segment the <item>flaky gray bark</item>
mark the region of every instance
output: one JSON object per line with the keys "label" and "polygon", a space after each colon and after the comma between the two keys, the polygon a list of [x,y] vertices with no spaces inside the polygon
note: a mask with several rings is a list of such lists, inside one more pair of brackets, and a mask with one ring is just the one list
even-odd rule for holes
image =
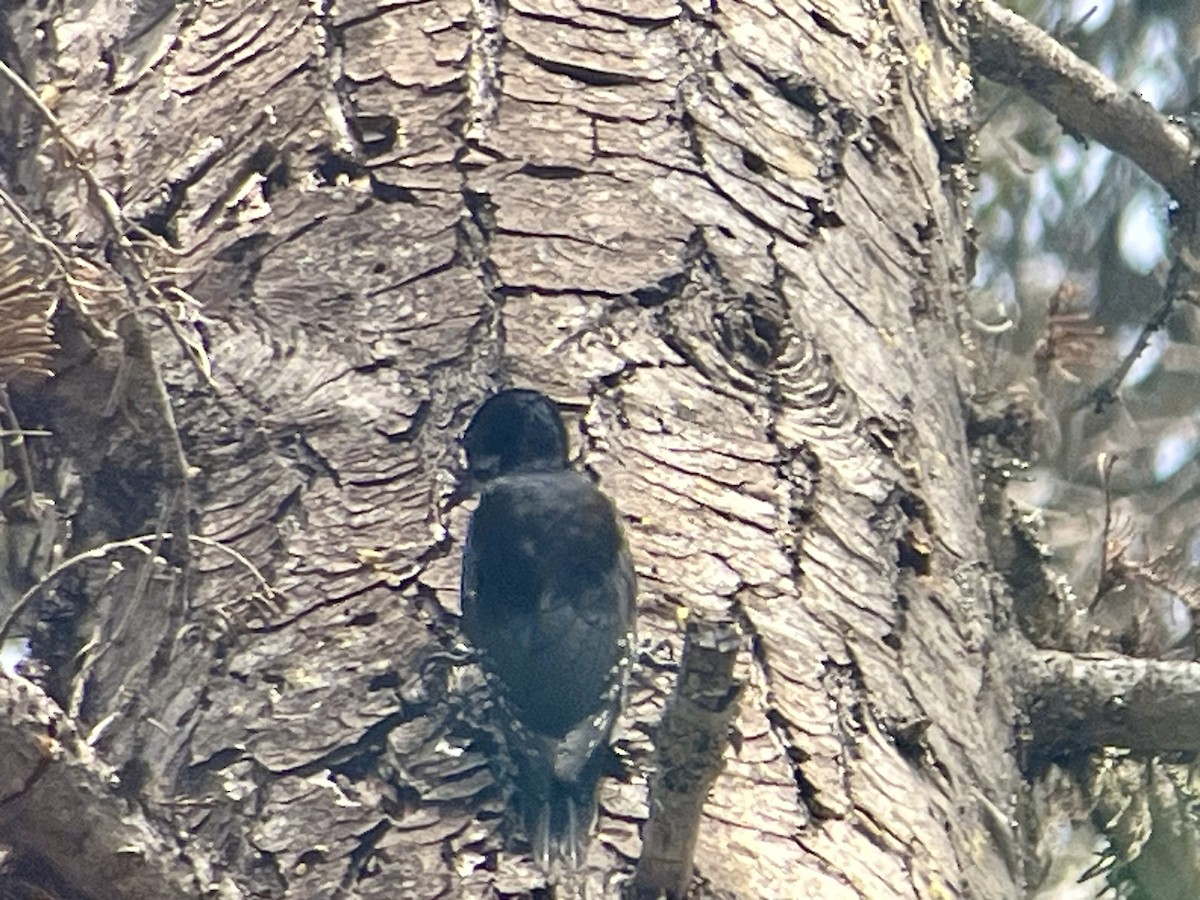
{"label": "flaky gray bark", "polygon": [[[42,538],[13,571],[14,596],[54,570],[36,594],[33,646],[48,689],[117,775],[113,803],[137,803],[151,823],[249,896],[435,897],[528,891],[545,880],[505,837],[470,672],[436,655],[456,643],[457,563],[467,508],[454,488],[453,439],[480,398],[499,383],[534,384],[574,407],[578,449],[624,513],[639,572],[641,654],[621,739],[629,772],[604,783],[600,832],[574,890],[612,896],[636,864],[654,731],[679,658],[681,612],[739,621],[749,637],[736,674],[745,683],[734,743],[701,819],[696,872],[713,891],[740,897],[1014,897],[1021,878],[1012,827],[1017,780],[1007,663],[993,650],[1006,605],[984,539],[960,400],[971,392],[959,301],[968,279],[964,108],[971,89],[952,3],[893,4],[865,13],[838,6],[518,3],[192,3],[158,8],[103,0],[10,11],[6,47],[49,109],[41,113],[7,91],[6,180],[52,239],[93,260],[94,278],[60,313],[55,379],[13,397],[21,423],[54,432],[34,446]],[[121,210],[115,226],[71,165],[85,165]],[[178,424],[187,491],[157,398],[162,384]],[[154,365],[131,354],[133,316],[150,338]],[[147,535],[57,570],[74,552]],[[51,112],[78,152],[52,139]]]}

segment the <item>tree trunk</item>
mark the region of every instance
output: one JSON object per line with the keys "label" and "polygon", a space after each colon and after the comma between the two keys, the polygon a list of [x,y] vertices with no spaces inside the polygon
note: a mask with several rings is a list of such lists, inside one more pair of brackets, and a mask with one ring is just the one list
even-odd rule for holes
{"label": "tree trunk", "polygon": [[[600,825],[583,873],[562,879],[561,892],[614,897],[638,860],[656,725],[674,681],[685,616],[736,620],[747,637],[735,673],[744,684],[734,739],[700,820],[695,870],[707,895],[744,897],[1016,897],[1021,883],[1013,697],[1002,652],[1008,602],[989,551],[964,422],[972,377],[963,296],[971,271],[966,212],[970,82],[955,4],[907,2],[859,11],[842,6],[433,2],[405,4],[265,2],[154,4],[99,1],[10,8],[4,58],[37,90],[42,109],[4,83],[6,189],[81,271],[57,315],[53,379],[11,386],[16,420],[52,435],[26,438],[33,480],[24,518],[10,511],[8,595],[30,591],[15,629],[29,634],[45,712],[57,736],[100,787],[86,800],[178,844],[178,853],[127,843],[163,881],[161,896],[411,897],[521,895],[546,883],[523,851],[492,768],[474,669],[456,660],[457,568],[469,503],[457,485],[456,437],[483,396],[503,384],[535,385],[566,405],[577,451],[624,514],[639,577],[639,656],[619,737],[625,770],[602,783]],[[111,881],[79,879],[79,840],[20,827],[22,811],[65,802],[34,756],[0,781],[0,838],[92,897],[134,896]]]}

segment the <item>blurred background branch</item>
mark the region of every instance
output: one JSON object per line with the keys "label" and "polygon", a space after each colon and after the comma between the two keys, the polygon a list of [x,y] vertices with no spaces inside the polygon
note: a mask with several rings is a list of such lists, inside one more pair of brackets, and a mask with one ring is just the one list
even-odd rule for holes
{"label": "blurred background branch", "polygon": [[1163,115],[1136,93],[1120,87],[1101,71],[1085,61],[1053,37],[992,0],[976,0],[966,6],[971,14],[971,45],[974,63],[980,73],[1005,85],[1020,88],[1053,113],[1067,133],[1097,140],[1129,159],[1167,189],[1178,202],[1195,206],[1200,198],[1200,170],[1195,165],[1195,145],[1189,130],[1179,121]]}

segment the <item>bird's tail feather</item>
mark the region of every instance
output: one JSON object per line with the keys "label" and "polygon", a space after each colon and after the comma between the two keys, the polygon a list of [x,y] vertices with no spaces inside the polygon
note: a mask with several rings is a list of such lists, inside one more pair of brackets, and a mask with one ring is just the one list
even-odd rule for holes
{"label": "bird's tail feather", "polygon": [[526,826],[534,857],[543,870],[548,871],[558,860],[571,869],[579,868],[584,861],[592,827],[596,818],[595,783],[588,785],[586,790],[582,784],[553,781],[545,795],[534,799],[526,817]]}

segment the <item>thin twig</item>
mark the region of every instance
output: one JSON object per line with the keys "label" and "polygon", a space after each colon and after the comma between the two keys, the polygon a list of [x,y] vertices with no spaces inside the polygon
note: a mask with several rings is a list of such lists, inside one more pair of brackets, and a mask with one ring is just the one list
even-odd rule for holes
{"label": "thin twig", "polygon": [[[76,169],[86,182],[116,245],[113,264],[126,279],[133,308],[140,306],[137,290],[145,291],[150,298],[161,295],[139,259],[127,235],[128,227],[122,223],[123,214],[115,199],[84,163],[78,150],[67,135],[61,122],[19,74],[0,61],[0,72],[38,112],[62,144]],[[144,327],[136,317],[131,316],[118,320],[118,331],[130,355],[139,363],[148,367],[155,403],[168,433],[164,441],[163,457],[170,483],[184,490],[183,514],[175,522],[178,531],[187,531],[187,511],[190,507],[187,488],[187,477],[189,469],[179,436],[167,391],[149,348],[149,340]],[[158,247],[167,249],[166,243],[152,234],[144,234]],[[174,330],[178,327],[168,318],[168,326]],[[186,339],[176,333],[176,339],[185,344]],[[122,259],[127,264],[123,271],[119,263]]]}
{"label": "thin twig", "polygon": [[1096,413],[1100,413],[1116,399],[1118,389],[1134,364],[1148,346],[1154,334],[1164,327],[1175,306],[1187,293],[1185,276],[1192,271],[1184,260],[1184,254],[1177,254],[1172,265],[1161,303],[1154,313],[1145,323],[1132,348],[1124,357],[1115,371],[1086,396],[1077,408],[1093,405]]}
{"label": "thin twig", "polygon": [[90,657],[86,664],[80,668],[75,680],[84,683],[88,681],[87,670],[96,667],[110,649],[116,645],[117,639],[125,630],[133,615],[139,608],[148,590],[154,560],[158,557],[166,532],[165,526],[170,517],[171,509],[168,504],[164,504],[152,539],[146,546],[147,558],[140,570],[133,590],[125,594],[120,615],[116,625],[94,655]]}
{"label": "thin twig", "polygon": [[[75,555],[57,564],[22,595],[4,620],[0,624],[0,646],[4,642],[11,628],[24,612],[34,597],[53,579],[76,564],[91,559],[101,559],[115,550],[123,548],[134,548],[150,554],[150,544],[157,539],[170,540],[176,537],[171,531],[160,534],[146,534],[108,543]],[[260,585],[264,593],[273,598],[283,596],[266,579],[260,570],[240,552],[229,546],[205,537],[191,534],[186,536],[190,542],[222,551],[246,568]]]}
{"label": "thin twig", "polygon": [[95,175],[83,161],[79,150],[68,136],[62,124],[28,83],[5,63],[0,60],[0,74],[13,85],[38,112],[53,132],[70,157],[73,168],[78,172],[90,189],[119,246],[128,252],[133,249],[121,223],[122,215],[120,208],[112,194],[101,184]]}
{"label": "thin twig", "polygon": [[0,386],[0,407],[11,425],[12,434],[19,435],[14,442],[24,487],[24,500],[27,514],[32,518],[36,517],[36,507],[33,474],[27,446],[24,439],[26,433],[22,430],[12,406],[7,390]]}
{"label": "thin twig", "polygon": [[[212,366],[208,354],[201,341],[185,335],[176,318],[160,305],[155,305],[153,310],[166,324],[183,352],[189,359],[206,384],[215,390],[218,386],[212,376]],[[173,284],[162,293],[164,297],[170,292],[191,299],[190,294]]]}
{"label": "thin twig", "polygon": [[[155,361],[146,329],[136,316],[128,314],[117,319],[117,332],[124,346],[123,366],[132,361],[146,373],[161,426],[158,441],[167,485],[180,491],[179,513],[171,524],[175,532],[184,536],[183,546],[188,546],[190,499],[188,481],[191,470],[186,457],[167,390]],[[60,141],[75,168],[85,180],[115,243],[114,266],[125,279],[132,310],[140,306],[138,291],[144,291],[149,299],[160,295],[138,257],[122,223],[123,214],[113,197],[83,162],[77,149],[54,114],[20,75],[0,61],[0,72],[39,113]],[[5,202],[31,234],[42,239],[65,273],[69,274],[69,265],[63,252],[46,239],[14,201],[5,195]],[[95,325],[68,281],[82,318],[89,325]],[[167,324],[181,344],[186,344],[175,323],[168,318]]]}
{"label": "thin twig", "polygon": [[1093,611],[1103,595],[1111,586],[1109,551],[1112,517],[1111,473],[1118,456],[1112,453],[1100,453],[1097,459],[1097,465],[1100,474],[1103,492],[1104,516],[1101,540],[1101,552],[1099,576],[1095,594],[1088,608],[1089,613]]}
{"label": "thin twig", "polygon": [[64,277],[68,277],[69,269],[68,260],[64,252],[46,236],[40,227],[26,214],[22,208],[9,193],[0,186],[0,201],[26,230],[32,240],[44,249],[57,263]]}
{"label": "thin twig", "polygon": [[116,338],[113,333],[102,328],[87,311],[86,304],[79,292],[80,288],[99,293],[114,292],[120,289],[112,286],[95,285],[77,278],[71,273],[71,261],[64,251],[48,237],[40,227],[27,214],[14,199],[0,186],[0,201],[24,229],[32,241],[46,252],[58,276],[62,280],[73,307],[76,311],[85,331],[94,340],[110,340]]}

